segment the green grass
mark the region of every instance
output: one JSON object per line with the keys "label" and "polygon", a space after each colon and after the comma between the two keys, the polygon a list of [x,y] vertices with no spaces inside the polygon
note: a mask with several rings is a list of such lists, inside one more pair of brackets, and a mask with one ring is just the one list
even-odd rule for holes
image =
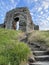
{"label": "green grass", "polygon": [[20,32],[20,31],[9,30],[1,29],[0,30],[0,43],[5,42],[9,42],[18,40],[18,36]]}
{"label": "green grass", "polygon": [[[23,38],[21,39],[23,39],[25,35],[25,33],[20,31],[11,30],[3,29],[0,28],[0,65],[9,65],[10,62],[10,65],[18,65],[22,62],[27,61],[27,60],[30,55],[30,50],[27,44],[24,43],[19,41],[19,39]],[[49,31],[33,31],[29,34],[28,38],[28,42],[37,42],[45,44],[49,46]],[[21,64],[21,65],[25,65],[23,64],[25,63]]]}
{"label": "green grass", "polygon": [[49,31],[32,31],[28,37],[28,41],[31,42],[37,42],[45,44],[49,46]]}
{"label": "green grass", "polygon": [[19,41],[19,36],[23,33],[20,31],[10,30],[4,29],[0,29],[0,65],[9,65],[10,62],[10,65],[18,65],[23,61],[27,61],[28,58],[30,53],[30,50],[27,44],[24,43]]}

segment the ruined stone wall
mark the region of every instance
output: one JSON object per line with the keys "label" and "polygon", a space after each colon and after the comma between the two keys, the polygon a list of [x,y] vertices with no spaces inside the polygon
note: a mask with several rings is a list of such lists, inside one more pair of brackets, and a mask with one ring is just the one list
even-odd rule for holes
{"label": "ruined stone wall", "polygon": [[32,18],[29,11],[27,7],[19,7],[21,8],[16,8],[12,10],[10,10],[10,11],[6,13],[6,18],[5,16],[4,24],[0,24],[1,29],[2,28],[11,29],[15,29],[16,31],[16,25],[18,20],[19,22],[19,30],[20,30],[24,31],[29,32],[33,30],[39,30],[39,26],[34,24],[32,20]]}
{"label": "ruined stone wall", "polygon": [[39,26],[38,25],[34,25],[34,30],[39,30]]}
{"label": "ruined stone wall", "polygon": [[[7,29],[13,29],[12,25],[13,27],[13,22],[15,22],[14,18],[20,17],[19,18],[19,20],[20,24],[19,22],[20,26],[19,28],[20,30],[29,31],[34,29],[34,27],[30,13],[27,7],[22,7],[20,8],[16,8],[8,12],[7,13],[5,19],[5,25]],[[25,23],[26,24],[23,23],[24,21]]]}

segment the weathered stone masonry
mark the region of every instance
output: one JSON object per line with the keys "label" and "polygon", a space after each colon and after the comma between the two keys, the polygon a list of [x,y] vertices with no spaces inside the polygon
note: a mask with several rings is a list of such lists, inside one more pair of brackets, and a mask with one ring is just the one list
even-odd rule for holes
{"label": "weathered stone masonry", "polygon": [[[21,8],[16,8],[6,13],[6,15],[4,23],[4,28],[9,29],[20,30],[29,32],[27,31],[30,31],[36,29],[35,26],[37,25],[34,25],[34,24],[31,17],[30,13],[27,7],[19,7]],[[39,30],[39,27],[38,28]]]}

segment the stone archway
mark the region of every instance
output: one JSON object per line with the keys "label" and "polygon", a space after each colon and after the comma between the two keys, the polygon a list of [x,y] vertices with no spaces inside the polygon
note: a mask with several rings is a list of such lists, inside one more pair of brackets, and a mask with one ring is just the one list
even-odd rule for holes
{"label": "stone archway", "polygon": [[19,17],[15,17],[14,19],[15,21],[19,21]]}
{"label": "stone archway", "polygon": [[26,20],[27,20],[25,15],[24,14],[16,13],[18,14],[14,14],[13,18],[12,27],[14,30],[19,30],[26,31],[26,22],[27,24]]}
{"label": "stone archway", "polygon": [[13,29],[18,30],[19,30],[19,17],[15,17],[14,20],[12,28],[13,26]]}

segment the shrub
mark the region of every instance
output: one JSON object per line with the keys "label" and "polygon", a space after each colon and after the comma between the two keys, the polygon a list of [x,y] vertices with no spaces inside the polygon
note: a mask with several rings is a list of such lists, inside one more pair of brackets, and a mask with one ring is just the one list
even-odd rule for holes
{"label": "shrub", "polygon": [[18,65],[23,61],[27,61],[30,51],[29,46],[28,48],[27,44],[23,43],[24,42],[20,42],[19,43],[18,38],[20,32],[18,31],[11,30],[7,30],[1,29],[0,32],[0,65]]}
{"label": "shrub", "polygon": [[49,31],[33,31],[33,33],[32,31],[28,37],[28,41],[34,43],[32,42],[39,43],[45,44],[49,46]]}
{"label": "shrub", "polygon": [[10,44],[4,44],[6,45],[3,44],[0,48],[0,65],[2,64],[3,65],[8,65],[10,62],[10,65],[18,65],[22,62],[20,61],[25,61],[26,60],[27,61],[30,51],[29,47],[25,44],[21,42],[22,43],[18,42],[16,43],[12,44],[14,43]]}

